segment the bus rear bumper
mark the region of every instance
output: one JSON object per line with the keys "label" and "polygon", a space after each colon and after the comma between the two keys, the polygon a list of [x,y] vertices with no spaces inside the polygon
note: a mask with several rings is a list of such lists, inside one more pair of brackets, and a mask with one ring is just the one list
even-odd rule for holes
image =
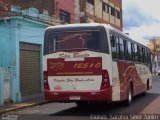
{"label": "bus rear bumper", "polygon": [[78,91],[76,92],[69,91],[67,92],[68,91],[63,92],[57,91],[58,92],[54,91],[44,90],[45,99],[48,101],[63,102],[67,102],[82,101],[98,101],[96,102],[101,101],[112,101],[112,95],[111,88],[107,89],[98,91],[87,92],[89,91],[85,92]]}

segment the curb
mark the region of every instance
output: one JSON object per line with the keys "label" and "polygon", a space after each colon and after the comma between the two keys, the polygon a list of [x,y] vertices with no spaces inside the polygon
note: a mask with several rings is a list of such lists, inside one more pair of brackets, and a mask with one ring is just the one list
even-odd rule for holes
{"label": "curb", "polygon": [[0,115],[7,112],[14,111],[19,109],[23,109],[28,107],[32,107],[37,105],[41,105],[46,104],[51,102],[45,101],[42,102],[36,103],[31,103],[27,105],[17,107],[9,108],[2,110],[0,110]]}

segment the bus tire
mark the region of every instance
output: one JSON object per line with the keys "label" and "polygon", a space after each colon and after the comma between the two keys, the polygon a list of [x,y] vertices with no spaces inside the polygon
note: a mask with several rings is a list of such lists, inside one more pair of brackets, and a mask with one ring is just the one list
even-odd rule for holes
{"label": "bus tire", "polygon": [[147,80],[147,85],[145,91],[141,94],[144,96],[146,96],[148,92],[149,88],[149,80]]}
{"label": "bus tire", "polygon": [[133,94],[133,88],[131,84],[131,82],[128,87],[128,89],[127,100],[125,101],[125,105],[128,106],[130,106],[132,102]]}

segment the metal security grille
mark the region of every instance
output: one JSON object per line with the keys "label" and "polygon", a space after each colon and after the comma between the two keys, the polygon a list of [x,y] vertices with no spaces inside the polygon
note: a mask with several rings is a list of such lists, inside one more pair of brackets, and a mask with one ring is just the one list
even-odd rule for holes
{"label": "metal security grille", "polygon": [[38,93],[42,92],[41,91],[40,78],[40,45],[35,44],[23,43],[21,41],[20,46],[20,88],[22,97],[25,96],[32,95]]}

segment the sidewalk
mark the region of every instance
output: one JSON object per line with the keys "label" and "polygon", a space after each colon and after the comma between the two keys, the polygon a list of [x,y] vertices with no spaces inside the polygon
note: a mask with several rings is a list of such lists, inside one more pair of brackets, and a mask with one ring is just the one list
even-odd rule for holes
{"label": "sidewalk", "polygon": [[39,105],[45,104],[48,103],[43,97],[39,97],[41,98],[30,99],[32,100],[27,100],[23,102],[19,103],[12,103],[8,102],[4,104],[6,105],[2,106],[0,106],[0,114],[7,113],[5,112],[13,111],[18,109],[22,109],[28,107]]}

